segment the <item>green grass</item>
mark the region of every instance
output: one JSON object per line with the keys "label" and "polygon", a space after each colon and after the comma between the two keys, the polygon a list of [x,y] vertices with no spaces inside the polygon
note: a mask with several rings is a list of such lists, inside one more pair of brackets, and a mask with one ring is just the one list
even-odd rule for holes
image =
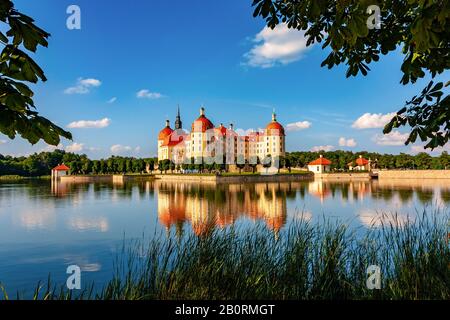
{"label": "green grass", "polygon": [[[324,220],[317,225],[300,220],[276,235],[259,224],[249,230],[216,230],[203,237],[191,235],[179,241],[160,235],[149,242],[137,241],[124,246],[122,253],[116,258],[114,277],[96,294],[91,287],[75,297],[63,289],[58,290],[50,285],[37,287],[34,299],[171,299],[325,299],[443,299],[450,300],[450,248],[447,240],[449,215],[433,214],[432,218],[425,215],[413,221],[401,224],[395,215],[380,227],[363,230],[351,229],[344,224]],[[368,290],[366,286],[366,269],[371,264],[380,265],[382,272],[382,290]]]}
{"label": "green grass", "polygon": [[15,180],[32,180],[47,179],[51,179],[51,175],[45,176],[32,177],[28,177],[17,175],[2,175],[4,176],[0,176],[0,181],[4,180],[8,181]]}

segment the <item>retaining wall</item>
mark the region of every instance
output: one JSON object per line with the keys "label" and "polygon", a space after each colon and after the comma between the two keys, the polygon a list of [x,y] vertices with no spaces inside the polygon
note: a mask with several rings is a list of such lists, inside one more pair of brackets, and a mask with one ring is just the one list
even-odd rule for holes
{"label": "retaining wall", "polygon": [[379,180],[384,179],[450,179],[450,170],[380,170],[378,173]]}
{"label": "retaining wall", "polygon": [[175,175],[167,174],[165,175],[156,175],[155,178],[165,181],[188,182],[215,183],[246,183],[269,182],[285,182],[298,181],[309,180],[313,179],[313,175],[302,175],[294,174],[290,175],[286,174],[276,175],[249,175],[227,176],[218,176],[196,175]]}

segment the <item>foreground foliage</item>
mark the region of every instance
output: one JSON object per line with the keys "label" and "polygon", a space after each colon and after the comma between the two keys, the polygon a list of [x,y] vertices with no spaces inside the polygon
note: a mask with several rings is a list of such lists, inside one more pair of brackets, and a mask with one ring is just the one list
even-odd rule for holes
{"label": "foreground foliage", "polygon": [[[405,85],[426,77],[434,78],[450,68],[450,1],[446,0],[323,0],[253,0],[254,17],[262,17],[269,28],[274,28],[281,23],[285,23],[289,28],[304,30],[308,46],[317,43],[322,43],[322,48],[330,49],[327,58],[321,63],[330,69],[342,63],[347,66],[346,77],[356,76],[360,73],[365,77],[370,70],[369,65],[379,61],[381,56],[401,49],[404,58],[400,67],[402,74],[401,83]],[[444,91],[444,83],[440,82],[435,85],[431,81],[421,94],[411,99],[397,114],[385,128],[383,133],[388,133],[401,126],[411,126],[411,132],[406,144],[416,141],[417,137],[426,143],[425,147],[433,149],[446,144],[450,137],[450,101],[448,90]],[[379,26],[375,20],[373,4],[380,9]]]}
{"label": "foreground foliage", "polygon": [[[247,231],[230,229],[213,231],[204,237],[190,236],[180,239],[156,237],[147,245],[141,240],[124,247],[115,264],[115,276],[96,294],[92,286],[75,296],[63,289],[57,290],[48,284],[46,290],[39,286],[34,295],[35,299],[210,299],[450,299],[450,249],[447,239],[449,217],[437,214],[431,217],[423,213],[419,218],[406,220],[395,215],[384,215],[373,223],[373,228],[361,230],[351,229],[344,224],[325,221],[313,225],[301,218],[289,228],[276,235],[259,225]],[[368,265],[380,265],[382,290],[368,290],[366,285]]]}
{"label": "foreground foliage", "polygon": [[51,145],[58,145],[61,137],[72,139],[71,134],[37,113],[33,98],[34,92],[28,87],[27,83],[35,83],[47,80],[42,69],[26,52],[36,53],[38,46],[47,47],[50,34],[36,26],[32,18],[16,10],[12,1],[8,0],[0,0],[0,47],[3,48],[0,55],[0,132],[12,139],[18,134],[32,144],[36,143],[41,139]]}

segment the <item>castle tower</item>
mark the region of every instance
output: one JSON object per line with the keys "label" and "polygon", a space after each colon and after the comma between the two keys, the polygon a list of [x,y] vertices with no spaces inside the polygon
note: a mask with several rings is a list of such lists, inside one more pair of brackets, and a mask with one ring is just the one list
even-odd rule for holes
{"label": "castle tower", "polygon": [[182,128],[182,123],[180,113],[180,109],[178,104],[177,114],[175,122],[175,130],[183,129]]}

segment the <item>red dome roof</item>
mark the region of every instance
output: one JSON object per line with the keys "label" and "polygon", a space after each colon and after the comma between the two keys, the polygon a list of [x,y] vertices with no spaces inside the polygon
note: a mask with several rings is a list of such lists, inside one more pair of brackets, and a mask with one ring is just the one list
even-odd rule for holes
{"label": "red dome roof", "polygon": [[227,128],[221,124],[220,126],[216,128],[216,130],[219,134],[223,136],[227,134]]}
{"label": "red dome roof", "polygon": [[193,122],[192,127],[192,132],[205,132],[210,129],[213,129],[214,127],[213,123],[207,118],[203,115],[202,115]]}
{"label": "red dome roof", "polygon": [[171,135],[173,131],[170,127],[171,126],[166,126],[166,127],[162,129],[159,133],[158,138],[158,140],[163,140],[167,137]]}
{"label": "red dome roof", "polygon": [[284,136],[285,134],[284,128],[281,124],[276,121],[273,121],[267,125],[266,130],[266,135],[271,136],[275,135],[276,136]]}

